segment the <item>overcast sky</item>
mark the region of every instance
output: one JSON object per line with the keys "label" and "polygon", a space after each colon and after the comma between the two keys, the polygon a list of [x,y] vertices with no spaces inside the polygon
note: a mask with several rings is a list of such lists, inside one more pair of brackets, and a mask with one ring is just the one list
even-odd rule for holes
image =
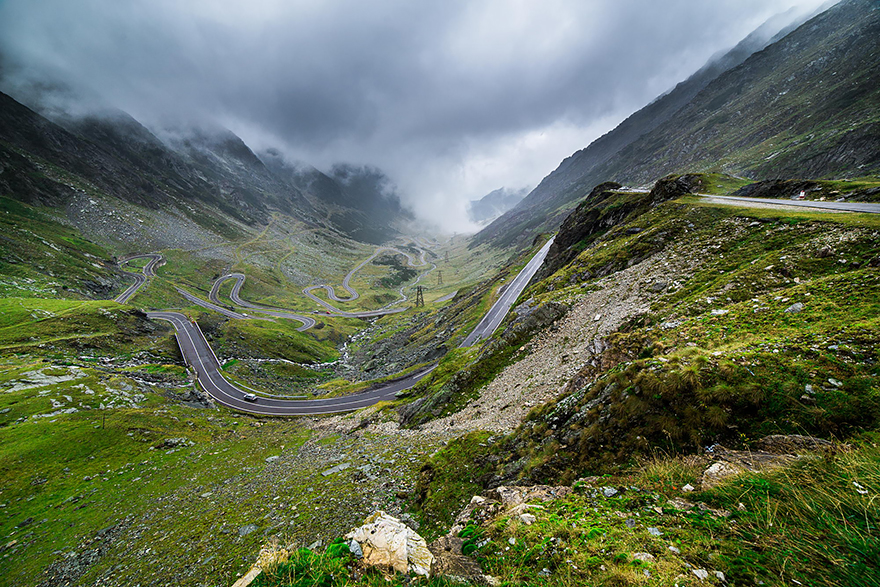
{"label": "overcast sky", "polygon": [[4,57],[4,91],[21,92],[22,82],[57,78],[83,95],[96,96],[153,127],[170,123],[219,123],[237,133],[255,150],[276,146],[289,157],[326,169],[335,162],[378,165],[395,181],[405,202],[448,229],[466,230],[464,204],[500,187],[533,187],[563,160],[698,69],[716,52],[730,48],[772,15],[789,9],[814,10],[821,0],[0,0],[0,50]]}

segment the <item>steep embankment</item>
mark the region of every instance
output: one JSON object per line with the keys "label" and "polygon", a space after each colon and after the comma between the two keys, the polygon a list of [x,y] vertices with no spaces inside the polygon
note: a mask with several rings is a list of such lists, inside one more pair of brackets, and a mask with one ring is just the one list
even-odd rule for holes
{"label": "steep embankment", "polygon": [[697,86],[687,83],[643,109],[606,136],[566,160],[521,203],[482,231],[473,242],[501,245],[526,242],[537,232],[553,229],[596,184],[610,180],[634,186],[653,181],[668,173],[716,170],[756,178],[853,176],[879,172],[880,72],[876,66],[880,49],[880,12],[870,0],[845,0],[732,68]]}
{"label": "steep embankment", "polygon": [[443,484],[465,477],[482,486],[516,483],[569,482],[588,472],[619,470],[660,450],[668,454],[694,453],[716,443],[738,447],[769,433],[807,433],[843,439],[880,424],[880,389],[877,382],[876,350],[880,337],[877,267],[880,263],[876,217],[781,210],[723,208],[673,199],[603,232],[591,232],[577,240],[560,233],[560,242],[577,241],[560,255],[572,254],[572,259],[529,290],[531,306],[565,303],[570,311],[519,349],[515,359],[459,413],[449,417],[461,430],[509,431],[508,418],[478,418],[478,413],[507,399],[539,404],[515,432],[488,443],[462,465],[427,466],[423,494],[426,505]]}

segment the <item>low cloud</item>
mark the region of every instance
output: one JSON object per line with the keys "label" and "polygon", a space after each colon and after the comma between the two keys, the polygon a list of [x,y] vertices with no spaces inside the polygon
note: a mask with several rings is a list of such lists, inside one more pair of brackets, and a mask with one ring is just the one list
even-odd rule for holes
{"label": "low cloud", "polygon": [[[710,56],[733,45],[772,15],[791,8],[801,12],[816,9],[821,0],[670,0],[662,3],[633,0],[464,1],[256,0],[251,2],[144,0],[7,0],[0,5],[0,50],[3,56],[3,90],[23,99],[33,99],[35,90],[64,84],[89,103],[76,103],[78,109],[99,104],[121,108],[149,126],[210,123],[228,126],[256,150],[272,147],[324,169],[340,161],[381,167],[399,185],[401,196],[419,213],[452,230],[467,230],[466,202],[500,187],[534,186],[573,151],[581,148],[704,64]],[[54,108],[70,108],[69,92],[54,92]]]}

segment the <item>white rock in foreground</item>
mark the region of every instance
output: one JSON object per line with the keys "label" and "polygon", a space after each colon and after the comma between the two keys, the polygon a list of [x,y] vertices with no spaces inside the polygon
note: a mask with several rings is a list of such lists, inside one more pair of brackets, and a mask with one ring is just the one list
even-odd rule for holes
{"label": "white rock in foreground", "polygon": [[381,511],[377,511],[366,519],[364,524],[345,535],[345,539],[354,540],[359,544],[363,552],[363,564],[389,566],[402,573],[413,572],[418,575],[430,576],[431,567],[434,561],[434,556],[428,549],[426,541],[418,534],[399,520]]}

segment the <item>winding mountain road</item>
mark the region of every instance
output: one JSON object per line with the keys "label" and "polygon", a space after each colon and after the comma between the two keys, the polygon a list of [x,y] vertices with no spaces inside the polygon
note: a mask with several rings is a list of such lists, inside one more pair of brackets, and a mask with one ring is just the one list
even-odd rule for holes
{"label": "winding mountain road", "polygon": [[[393,400],[397,393],[413,386],[435,368],[435,364],[403,378],[377,385],[365,391],[339,397],[308,400],[288,400],[261,396],[255,401],[248,401],[244,399],[248,392],[226,380],[221,371],[219,361],[197,324],[178,312],[160,311],[147,313],[149,318],[168,321],[173,325],[181,352],[185,360],[194,370],[199,383],[206,392],[219,403],[232,409],[253,414],[272,416],[295,416],[329,414],[351,411],[370,406],[378,402]],[[517,298],[537,271],[547,254],[552,238],[525,266],[507,288],[504,293],[461,346],[469,346],[492,334]],[[211,291],[216,297],[218,285]]]}
{"label": "winding mountain road", "polygon": [[245,274],[237,273],[232,273],[220,277],[213,284],[209,297],[215,303],[220,304],[219,293],[220,286],[226,281],[232,279],[234,282],[229,296],[232,301],[239,306],[247,308],[253,311],[272,316],[282,318],[292,319],[301,322],[302,326],[296,329],[299,331],[304,331],[315,326],[316,320],[310,317],[286,311],[282,309],[259,305],[243,300],[240,296],[240,291],[246,278]]}
{"label": "winding mountain road", "polygon": [[370,406],[380,401],[393,399],[397,392],[411,387],[432,370],[434,365],[406,377],[376,386],[368,390],[344,396],[310,400],[289,400],[261,397],[254,403],[244,399],[247,392],[226,380],[220,370],[220,363],[198,325],[182,314],[175,312],[148,312],[148,318],[168,321],[173,325],[181,352],[186,360],[193,368],[200,385],[217,402],[227,407],[252,414],[274,416],[296,416],[330,414],[351,411]]}
{"label": "winding mountain road", "polygon": [[123,257],[118,260],[118,266],[135,259],[146,258],[151,259],[140,273],[136,273],[126,272],[136,279],[134,283],[115,299],[116,302],[124,304],[148,281],[148,278],[156,275],[154,271],[157,266],[164,263],[164,258],[158,254],[138,254]]}
{"label": "winding mountain road", "polygon": [[696,194],[701,197],[720,204],[737,205],[737,202],[762,204],[774,206],[791,206],[861,213],[880,213],[880,204],[875,203],[855,202],[832,202],[809,200],[798,200],[723,196],[704,194]]}
{"label": "winding mountain road", "polygon": [[[146,313],[150,319],[163,320],[172,323],[183,358],[193,369],[200,385],[217,403],[236,410],[257,415],[278,416],[298,416],[340,413],[365,408],[381,401],[394,400],[397,393],[410,388],[436,368],[435,364],[399,379],[376,385],[365,391],[339,397],[305,400],[294,400],[260,396],[254,402],[245,399],[250,393],[233,384],[223,376],[219,360],[198,325],[182,313],[171,311],[155,311]],[[553,240],[551,238],[526,265],[514,279],[486,315],[460,346],[470,346],[492,334],[541,265]],[[226,279],[236,279],[230,298],[236,303],[254,310],[271,314],[275,311],[249,303],[238,297],[245,278],[244,274],[229,274],[216,281],[209,297],[219,302],[219,286]],[[236,319],[246,319],[251,317],[230,310],[177,288],[178,292],[190,301]],[[163,260],[161,256],[150,254],[151,261],[143,270],[144,281],[139,281],[131,294],[127,291],[118,297],[127,300],[152,274],[156,264]],[[378,250],[373,256],[355,269],[361,268],[378,254]],[[301,320],[309,317],[294,315]],[[348,279],[343,284],[349,290]],[[412,257],[402,252],[412,262]]]}

